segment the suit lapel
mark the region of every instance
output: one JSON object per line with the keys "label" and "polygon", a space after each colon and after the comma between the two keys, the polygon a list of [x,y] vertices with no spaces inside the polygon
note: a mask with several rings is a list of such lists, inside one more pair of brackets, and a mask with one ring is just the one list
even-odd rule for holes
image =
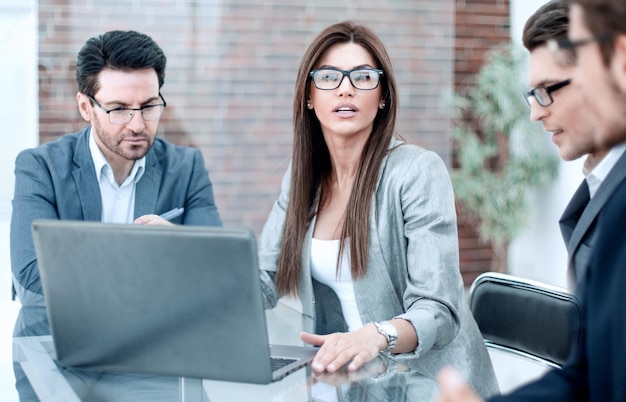
{"label": "suit lapel", "polygon": [[162,172],[158,165],[159,162],[154,150],[153,146],[146,156],[145,170],[143,175],[136,185],[134,218],[136,218],[148,214],[154,214],[156,210],[157,199],[159,194],[159,184],[161,181]]}
{"label": "suit lapel", "polygon": [[569,257],[571,258],[583,237],[596,218],[603,206],[622,180],[626,177],[626,151],[618,160],[605,179],[600,186],[598,190],[585,209],[574,229],[570,240],[567,245]]}
{"label": "suit lapel", "polygon": [[377,289],[376,293],[385,294],[396,294],[392,279],[388,269],[389,261],[393,261],[393,257],[386,259],[384,244],[381,240],[379,226],[385,231],[394,230],[384,225],[394,225],[384,218],[379,218],[377,200],[378,190],[383,180],[384,172],[390,155],[394,148],[403,144],[392,137],[387,153],[382,162],[376,187],[376,191],[373,196],[369,217],[369,246],[366,276],[354,282],[354,288],[355,296],[363,324],[385,317],[396,315],[404,312],[402,301],[397,298],[386,298],[382,300],[376,297],[372,297],[372,289]]}
{"label": "suit lapel", "polygon": [[76,192],[81,204],[83,219],[87,221],[101,221],[102,206],[100,191],[97,179],[95,173],[95,169],[89,148],[89,144],[88,140],[90,127],[87,127],[80,135],[76,143],[73,160],[74,165],[72,172],[77,191]]}
{"label": "suit lapel", "polygon": [[588,185],[584,179],[567,205],[559,221],[562,236],[569,252],[569,246],[572,235],[586,207],[590,200],[589,189]]}

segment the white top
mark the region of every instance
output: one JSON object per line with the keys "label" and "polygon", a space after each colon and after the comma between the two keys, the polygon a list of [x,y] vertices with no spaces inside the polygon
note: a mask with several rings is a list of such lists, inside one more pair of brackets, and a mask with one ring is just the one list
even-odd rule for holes
{"label": "white top", "polygon": [[594,196],[598,189],[609,173],[613,168],[626,149],[626,143],[623,143],[612,148],[609,152],[589,174],[586,178],[587,183],[589,187],[590,199]]}
{"label": "white top", "polygon": [[102,204],[102,208],[101,221],[107,223],[134,223],[135,190],[136,184],[141,178],[145,169],[145,156],[138,160],[136,160],[130,173],[121,186],[116,183],[112,169],[96,142],[93,133],[93,126],[90,131],[89,140],[89,147],[99,185]]}
{"label": "white top", "polygon": [[349,244],[346,242],[341,261],[339,273],[337,273],[337,264],[340,242],[339,240],[321,240],[313,238],[311,244],[311,252],[310,259],[311,273],[314,279],[330,287],[336,293],[341,304],[344,318],[350,331],[357,329],[363,326],[357,306],[354,292],[349,259]]}

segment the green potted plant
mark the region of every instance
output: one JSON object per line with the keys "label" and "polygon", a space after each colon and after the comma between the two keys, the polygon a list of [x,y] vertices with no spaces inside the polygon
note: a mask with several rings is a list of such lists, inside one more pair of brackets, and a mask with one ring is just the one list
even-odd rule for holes
{"label": "green potted plant", "polygon": [[525,51],[511,45],[493,51],[476,77],[475,85],[468,87],[467,93],[454,95],[454,122],[453,135],[458,166],[451,173],[456,196],[470,212],[477,217],[479,237],[484,241],[492,244],[497,260],[495,270],[506,272],[506,261],[508,246],[526,225],[529,214],[529,191],[554,179],[558,173],[558,156],[550,146],[540,124],[529,120],[529,109],[522,95],[527,64]]}

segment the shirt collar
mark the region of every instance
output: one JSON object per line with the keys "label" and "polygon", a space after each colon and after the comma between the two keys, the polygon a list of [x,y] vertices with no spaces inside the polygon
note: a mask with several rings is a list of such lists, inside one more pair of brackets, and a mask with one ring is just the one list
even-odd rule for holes
{"label": "shirt collar", "polygon": [[[103,173],[108,178],[114,182],[112,169],[96,142],[93,133],[93,125],[89,132],[89,147],[98,182],[101,180]],[[129,176],[125,182],[130,178],[136,183],[141,179],[145,170],[145,164],[146,158],[145,156],[140,159],[135,161],[135,162]]]}
{"label": "shirt collar", "polygon": [[606,178],[626,149],[626,143],[623,143],[612,148],[602,160],[588,175],[586,179],[590,189],[591,196],[594,195],[600,185]]}
{"label": "shirt collar", "polygon": [[615,165],[626,149],[626,142],[619,145],[614,147],[613,147],[594,169],[590,172],[589,176],[593,176],[601,181],[604,180]]}

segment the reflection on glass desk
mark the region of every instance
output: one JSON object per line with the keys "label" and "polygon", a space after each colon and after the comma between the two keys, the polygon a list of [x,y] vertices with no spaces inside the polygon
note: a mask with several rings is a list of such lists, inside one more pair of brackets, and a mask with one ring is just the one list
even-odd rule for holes
{"label": "reflection on glass desk", "polygon": [[[161,401],[209,402],[234,401],[314,401],[318,402],[349,401],[433,401],[437,391],[437,381],[423,376],[391,358],[382,354],[358,371],[350,372],[344,369],[332,374],[317,375],[307,366],[281,380],[267,385],[252,384],[125,373],[99,372],[63,367],[55,363],[54,345],[50,335],[44,334],[45,311],[41,309],[22,310],[18,318],[17,335],[13,342],[13,357],[20,397],[24,400],[59,401]],[[296,307],[288,303],[280,303],[276,308],[267,312],[270,342],[297,345],[301,344],[298,337],[304,318]],[[35,394],[29,400],[29,391]],[[30,332],[28,324],[33,324]]]}

